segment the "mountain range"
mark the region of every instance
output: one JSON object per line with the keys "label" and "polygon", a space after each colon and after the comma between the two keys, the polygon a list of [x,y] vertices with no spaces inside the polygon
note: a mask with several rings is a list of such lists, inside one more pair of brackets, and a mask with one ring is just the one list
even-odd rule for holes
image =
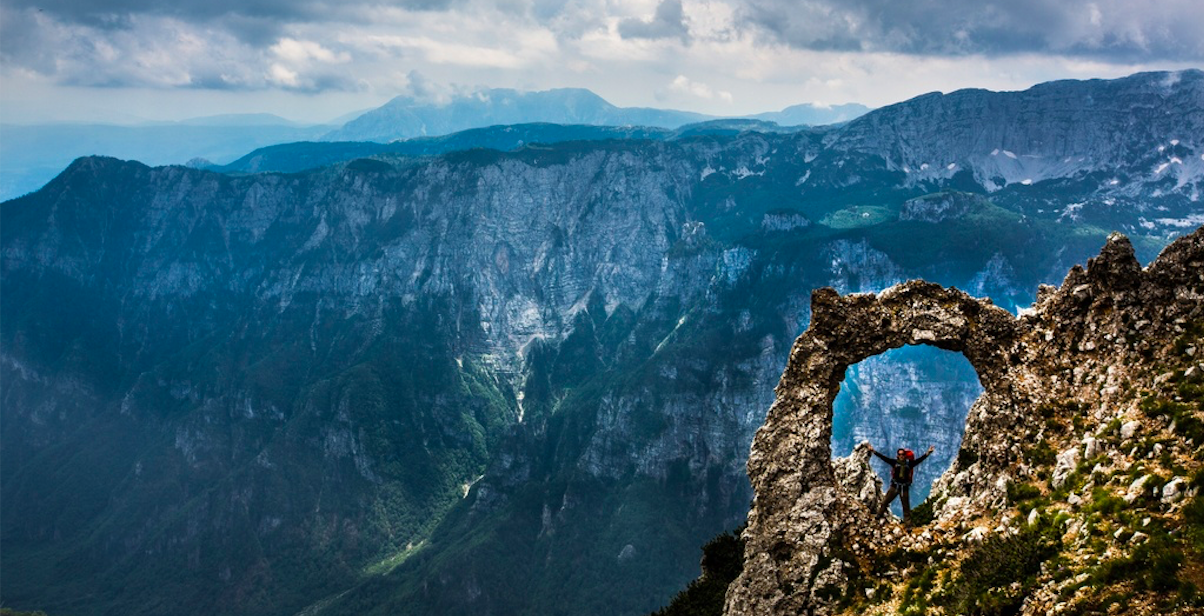
{"label": "mountain range", "polygon": [[[92,157],[79,159],[43,189],[0,205],[0,375],[3,379],[3,596],[10,605],[67,613],[422,614],[641,614],[658,607],[697,574],[696,548],[706,539],[743,523],[752,495],[744,465],[793,341],[810,320],[810,290],[876,291],[916,276],[959,287],[1015,312],[1034,302],[1033,290],[1095,254],[1113,228],[1130,233],[1138,257],[1147,262],[1172,238],[1200,224],[1204,172],[1204,71],[1180,71],[1111,80],[1053,82],[1022,92],[963,91],[918,97],[834,126],[765,133],[750,125],[582,136],[582,127],[526,127],[538,140],[474,133],[505,150],[439,145],[428,151],[296,148],[320,162],[262,174],[249,162],[227,173]],[[977,384],[963,360],[932,350],[870,358],[850,368],[849,399],[838,400],[833,449],[840,456],[860,440],[937,444],[928,480],[951,465]]]}
{"label": "mountain range", "polygon": [[[442,102],[432,103],[401,95],[377,109],[367,112],[324,136],[326,141],[365,141],[386,142],[421,136],[437,136],[485,126],[521,124],[534,122],[577,125],[658,127],[672,129],[688,124],[718,119],[714,116],[690,112],[649,108],[625,108],[614,106],[589,90],[568,88],[534,92],[522,92],[506,89],[492,89]],[[754,115],[747,118],[788,126],[833,124],[848,121],[870,110],[859,104],[831,106],[799,104],[780,111]]]}
{"label": "mountain range", "polygon": [[196,159],[213,160],[230,160],[258,147],[319,138],[332,129],[328,126],[299,125],[279,117],[264,114],[219,116],[167,123],[149,123],[137,125],[83,124],[66,123],[27,125],[0,124],[0,199],[9,199],[37,190],[64,170],[71,161],[81,156],[104,155],[136,160],[153,165],[180,164]]}
{"label": "mountain range", "polygon": [[[599,127],[627,127],[627,131],[650,131],[660,128],[675,129],[689,123],[713,121],[717,117],[683,111],[616,107],[587,89],[572,89],[526,92],[504,89],[486,89],[436,102],[401,95],[378,108],[333,120],[327,124],[303,124],[270,114],[228,114],[170,122],[146,122],[128,125],[66,123],[26,125],[0,124],[0,200],[12,198],[37,190],[79,156],[106,155],[156,165],[192,163],[199,165],[239,165],[235,159],[253,149],[309,141],[385,143],[418,137],[439,138],[454,133],[503,125],[541,123],[593,125]],[[767,126],[808,124],[817,125],[846,121],[869,110],[858,104],[824,106],[807,103],[752,117]],[[492,141],[482,140],[481,146],[492,147]],[[455,140],[461,146],[472,136]]]}

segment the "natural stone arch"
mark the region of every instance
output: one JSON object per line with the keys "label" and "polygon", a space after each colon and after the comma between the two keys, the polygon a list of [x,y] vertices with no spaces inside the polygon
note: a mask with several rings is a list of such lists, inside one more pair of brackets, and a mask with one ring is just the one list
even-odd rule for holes
{"label": "natural stone arch", "polygon": [[868,357],[909,344],[927,344],[964,354],[974,368],[984,389],[982,399],[1004,400],[1010,397],[1009,365],[1018,360],[1015,348],[1023,325],[1015,316],[985,300],[973,298],[961,291],[922,281],[912,281],[876,294],[854,294],[842,297],[829,287],[813,292],[811,326],[796,341],[764,425],[757,431],[747,467],[754,491],[754,502],[747,521],[744,571],[728,590],[726,615],[812,614],[823,602],[826,577],[840,578],[840,560],[835,557],[849,541],[873,542],[864,532],[877,526],[867,505],[841,487],[831,459],[832,405],[848,367]]}
{"label": "natural stone arch", "polygon": [[[888,468],[873,459],[865,444],[872,443],[884,454],[892,457],[897,448],[908,447],[921,456],[929,445],[936,445],[933,454],[916,470],[909,499],[913,507],[925,504],[939,476],[952,467],[959,454],[970,409],[983,393],[976,371],[962,353],[919,343],[889,350],[849,366],[833,404],[833,431],[831,449],[838,482],[862,496],[863,502],[881,504],[881,493],[887,484],[882,479],[889,476]],[[965,491],[967,477],[963,474],[960,481],[952,480],[949,485],[961,488],[959,495]],[[896,498],[889,509],[895,516],[901,515],[902,501]],[[939,491],[930,502],[934,505],[949,500]],[[969,442],[966,451],[975,450],[974,442]]]}

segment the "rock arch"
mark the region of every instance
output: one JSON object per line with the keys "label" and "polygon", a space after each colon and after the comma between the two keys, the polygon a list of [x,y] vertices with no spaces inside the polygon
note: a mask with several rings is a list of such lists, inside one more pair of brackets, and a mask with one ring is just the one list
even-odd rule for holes
{"label": "rock arch", "polygon": [[755,495],[747,526],[744,573],[729,588],[726,615],[812,614],[826,588],[826,578],[842,579],[840,568],[847,565],[837,556],[850,545],[875,541],[863,531],[876,526],[866,505],[841,486],[831,458],[832,404],[848,367],[864,359],[904,345],[925,344],[962,353],[978,373],[984,392],[976,408],[985,400],[994,400],[993,409],[1006,408],[1012,387],[1010,365],[1020,362],[1017,347],[1023,327],[1021,320],[987,300],[974,298],[961,291],[922,281],[911,281],[875,294],[838,295],[831,287],[813,292],[811,326],[796,341],[765,422],[755,437],[747,467]]}

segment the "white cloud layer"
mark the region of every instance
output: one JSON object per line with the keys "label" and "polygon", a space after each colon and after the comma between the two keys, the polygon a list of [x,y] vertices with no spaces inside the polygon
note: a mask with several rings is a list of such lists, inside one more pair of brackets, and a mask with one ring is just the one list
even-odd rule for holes
{"label": "white cloud layer", "polygon": [[626,18],[619,21],[617,31],[623,38],[638,39],[658,39],[677,38],[681,40],[683,44],[689,44],[690,40],[689,27],[686,23],[681,0],[662,0],[657,6],[655,13],[651,19],[647,20],[636,18]]}
{"label": "white cloud layer", "polygon": [[730,92],[721,90],[717,91],[712,88],[707,84],[691,80],[683,75],[679,75],[674,78],[670,85],[670,89],[678,92],[685,93],[700,98],[708,100],[718,99],[729,103],[733,101],[733,97]]}
{"label": "white cloud layer", "polygon": [[748,0],[740,6],[737,21],[761,29],[783,44],[806,49],[850,51],[881,51],[926,55],[957,55],[978,54],[993,56],[1025,53],[1054,54],[1127,62],[1144,60],[1199,61],[1204,55],[1204,11],[1197,0],[1010,0],[1003,2],[984,0],[928,0],[924,2],[900,2],[896,0]]}
{"label": "white cloud layer", "polygon": [[37,103],[35,93],[61,88],[106,89],[96,100],[120,100],[121,90],[152,98],[154,92],[186,91],[201,98],[220,92],[240,92],[244,102],[278,100],[281,93],[296,97],[297,106],[336,112],[333,101],[362,100],[364,108],[417,88],[433,98],[479,87],[547,88],[588,87],[619,105],[672,106],[720,114],[773,110],[800,102],[885,104],[927,91],[960,87],[1019,88],[1053,78],[1110,77],[1144,70],[1204,65],[1204,15],[1196,0],[1016,0],[1004,3],[973,0],[670,0],[318,0],[300,3],[283,0],[182,0],[169,5],[148,0],[12,0],[0,6],[0,107],[7,117],[26,108],[53,115],[57,102]]}

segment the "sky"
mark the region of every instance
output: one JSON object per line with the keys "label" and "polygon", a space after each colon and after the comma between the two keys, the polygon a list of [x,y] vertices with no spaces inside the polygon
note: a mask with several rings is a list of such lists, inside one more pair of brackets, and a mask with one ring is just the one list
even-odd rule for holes
{"label": "sky", "polygon": [[737,115],[778,110],[797,103],[885,105],[928,92],[974,87],[1011,91],[1054,79],[1113,78],[1141,71],[1204,67],[1204,8],[1195,0],[232,0],[0,0],[0,122],[173,120],[226,113],[271,113],[302,122],[321,122],[375,107],[400,94],[434,102],[491,87],[537,90],[564,87],[589,88],[616,105],[682,109],[718,115]]}

